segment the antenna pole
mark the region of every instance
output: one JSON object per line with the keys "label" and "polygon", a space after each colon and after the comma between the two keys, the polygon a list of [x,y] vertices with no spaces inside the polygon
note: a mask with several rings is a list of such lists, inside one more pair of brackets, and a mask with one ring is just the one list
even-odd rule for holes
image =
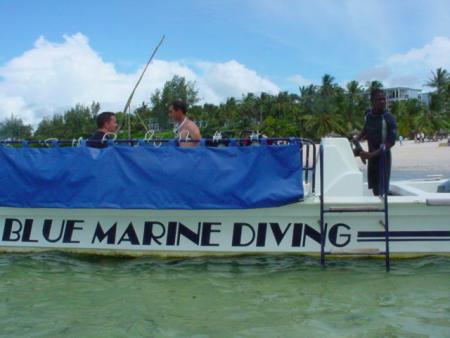
{"label": "antenna pole", "polygon": [[[148,67],[152,61],[157,52],[159,48],[162,44],[165,38],[164,34],[155,48],[142,72],[133,89],[127,101],[123,110],[124,115],[125,113],[125,118],[126,118],[127,111],[129,111],[129,115],[132,113],[131,112],[130,108],[132,100],[136,90],[140,83]],[[130,127],[131,129],[130,122],[130,116],[129,116],[128,117],[128,127],[129,131],[128,132],[130,137],[131,132]],[[118,127],[117,132],[117,134],[123,125],[123,124]]]}

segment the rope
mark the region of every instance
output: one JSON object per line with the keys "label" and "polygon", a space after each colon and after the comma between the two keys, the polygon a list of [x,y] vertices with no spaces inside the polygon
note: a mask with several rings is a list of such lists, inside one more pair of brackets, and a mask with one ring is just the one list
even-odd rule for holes
{"label": "rope", "polygon": [[112,135],[113,135],[112,141],[115,141],[117,138],[117,134],[113,132],[108,132],[104,134],[102,138],[101,143],[104,143],[105,141],[111,139],[107,136]]}
{"label": "rope", "polygon": [[59,141],[59,139],[57,138],[49,138],[44,140],[44,144],[48,147],[53,144],[57,144]]}

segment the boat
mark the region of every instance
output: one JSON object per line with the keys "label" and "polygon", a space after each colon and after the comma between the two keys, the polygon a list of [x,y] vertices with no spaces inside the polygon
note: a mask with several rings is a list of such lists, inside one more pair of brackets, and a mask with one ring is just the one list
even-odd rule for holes
{"label": "boat", "polygon": [[[450,193],[438,193],[438,187],[446,181],[441,178],[390,182],[389,193],[374,197],[365,184],[349,141],[344,138],[322,138],[320,145],[301,138],[261,139],[254,146],[237,139],[200,141],[201,145],[190,149],[178,147],[177,140],[109,140],[110,146],[104,149],[92,149],[83,145],[64,147],[62,141],[52,140],[46,149],[25,141],[15,144],[0,142],[0,161],[3,172],[0,182],[0,250],[4,252],[23,252],[49,250],[128,256],[155,255],[167,257],[184,257],[202,255],[285,254],[319,255],[323,264],[329,255],[373,255],[387,258],[431,255],[448,255],[450,251]],[[210,143],[221,142],[225,147],[212,147]]]}

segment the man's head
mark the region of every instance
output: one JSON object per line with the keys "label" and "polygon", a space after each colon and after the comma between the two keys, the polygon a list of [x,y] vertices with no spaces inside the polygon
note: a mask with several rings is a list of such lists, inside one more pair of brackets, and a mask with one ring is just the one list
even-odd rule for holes
{"label": "man's head", "polygon": [[111,132],[111,133],[116,131],[118,126],[116,118],[114,113],[110,112],[102,112],[102,113],[98,115],[96,120],[98,129],[99,129],[105,132]]}
{"label": "man's head", "polygon": [[383,113],[386,108],[386,101],[385,92],[381,89],[373,89],[370,96],[371,101],[372,109],[375,113]]}
{"label": "man's head", "polygon": [[185,118],[186,110],[187,112],[187,107],[185,103],[181,101],[174,101],[169,107],[169,117],[173,120],[179,122],[180,122]]}

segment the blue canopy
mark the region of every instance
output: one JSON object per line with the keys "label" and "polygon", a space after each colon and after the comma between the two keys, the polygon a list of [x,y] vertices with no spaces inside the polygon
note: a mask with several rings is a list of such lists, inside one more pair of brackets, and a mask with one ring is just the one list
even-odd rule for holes
{"label": "blue canopy", "polygon": [[0,147],[0,206],[31,208],[106,208],[129,209],[233,209],[273,207],[295,202],[303,198],[301,147],[297,142],[288,145],[232,146],[220,148],[201,145],[194,148],[183,148],[173,145],[168,145],[157,148],[152,145],[134,147],[114,145],[104,149],[97,149],[86,147],[18,148]]}

